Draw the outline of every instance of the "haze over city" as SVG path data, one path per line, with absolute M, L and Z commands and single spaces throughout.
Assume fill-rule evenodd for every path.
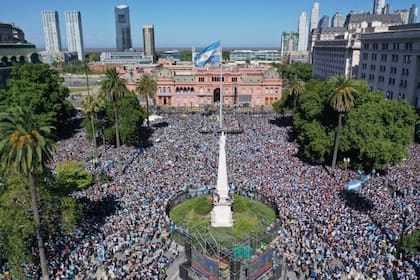
M 3 1 L 0 13 L 0 20 L 9 23 L 13 23 L 24 30 L 26 39 L 41 49 L 45 46 L 42 25 L 41 10 L 58 10 L 63 47 L 67 47 L 65 32 L 64 11 L 77 10 L 81 12 L 85 48 L 115 48 L 115 28 L 114 7 L 119 4 L 129 5 L 130 13 L 131 31 L 134 48 L 142 48 L 142 26 L 146 24 L 154 24 L 155 32 L 156 48 L 202 47 L 212 41 L 220 39 L 224 47 L 255 47 L 280 48 L 281 35 L 283 31 L 297 30 L 298 18 L 302 11 L 306 11 L 309 17 L 311 7 L 315 1 L 311 0 L 293 1 L 278 1 L 272 0 L 257 2 L 249 0 L 237 1 L 229 1 L 215 0 L 211 2 L 173 1 L 143 1 L 133 0 L 119 1 L 111 0 L 105 1 L 93 0 L 89 1 L 75 0 L 71 1 L 57 0 L 32 1 L 28 0 L 17 0 L 13 1 Z M 329 0 L 319 0 L 320 6 L 320 16 L 327 15 L 331 17 L 336 11 L 346 15 L 351 11 L 358 12 L 372 12 L 372 2 L 360 0 L 341 1 Z M 409 9 L 415 1 L 411 0 L 387 0 L 392 12 L 397 9 Z

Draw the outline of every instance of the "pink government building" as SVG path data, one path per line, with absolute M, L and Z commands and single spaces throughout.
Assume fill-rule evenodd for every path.
M 127 86 L 130 90 L 134 90 L 136 85 L 136 81 L 145 73 L 153 75 L 157 83 L 157 91 L 151 104 L 163 106 L 184 107 L 195 107 L 207 105 L 219 104 L 221 96 L 220 91 L 221 85 L 220 81 L 221 75 L 221 68 L 204 67 L 198 68 L 190 64 L 172 65 L 154 64 L 156 65 L 126 65 L 117 67 L 117 71 L 128 81 Z M 258 106 L 270 105 L 281 98 L 282 90 L 282 82 L 277 71 L 270 66 L 266 65 L 259 66 L 251 65 L 223 65 L 222 75 L 223 105 L 236 105 L 253 107 Z

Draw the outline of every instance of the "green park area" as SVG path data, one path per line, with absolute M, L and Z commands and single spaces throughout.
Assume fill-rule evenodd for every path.
M 211 211 L 213 207 L 210 195 L 204 195 L 199 197 L 193 198 L 181 203 L 172 209 L 170 216 L 174 223 L 179 227 L 187 228 L 189 233 L 196 236 L 201 236 L 205 239 L 211 240 L 215 240 L 224 247 L 228 248 L 232 248 L 241 244 L 248 243 L 248 240 L 257 240 L 266 244 L 272 241 L 272 236 L 265 231 L 270 225 L 274 223 L 276 218 L 274 210 L 262 203 L 258 201 L 243 197 L 239 195 L 234 195 L 234 201 L 232 206 L 234 223 L 233 227 L 211 227 Z

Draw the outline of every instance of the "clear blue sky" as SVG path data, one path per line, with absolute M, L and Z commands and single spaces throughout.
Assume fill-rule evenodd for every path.
M 85 48 L 93 48 L 104 47 L 115 48 L 114 7 L 119 4 L 127 4 L 130 9 L 130 16 L 132 39 L 134 48 L 142 48 L 142 26 L 146 24 L 155 24 L 155 42 L 157 48 L 202 47 L 220 38 L 224 47 L 256 47 L 279 48 L 282 31 L 297 30 L 298 17 L 302 11 L 306 11 L 309 18 L 311 8 L 315 0 L 219 0 L 206 1 L 194 0 L 125 0 L 121 1 L 111 0 L 0 0 L 0 21 L 8 23 L 14 23 L 24 30 L 26 39 L 40 48 L 44 47 L 41 10 L 55 10 L 59 12 L 60 27 L 63 47 L 67 47 L 64 16 L 64 11 L 71 10 L 77 10 L 81 12 Z M 319 0 L 320 6 L 320 16 L 327 15 L 331 16 L 337 11 L 346 15 L 352 10 L 356 12 L 371 11 L 373 6 L 373 0 Z M 398 9 L 409 9 L 417 0 L 386 0 L 391 6 L 391 11 Z

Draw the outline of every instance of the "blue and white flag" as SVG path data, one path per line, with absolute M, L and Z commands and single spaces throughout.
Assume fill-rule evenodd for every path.
M 211 44 L 194 55 L 194 64 L 196 67 L 200 67 L 205 65 L 208 63 L 217 63 L 221 61 L 221 56 L 222 54 L 221 49 L 221 45 L 220 40 Z

